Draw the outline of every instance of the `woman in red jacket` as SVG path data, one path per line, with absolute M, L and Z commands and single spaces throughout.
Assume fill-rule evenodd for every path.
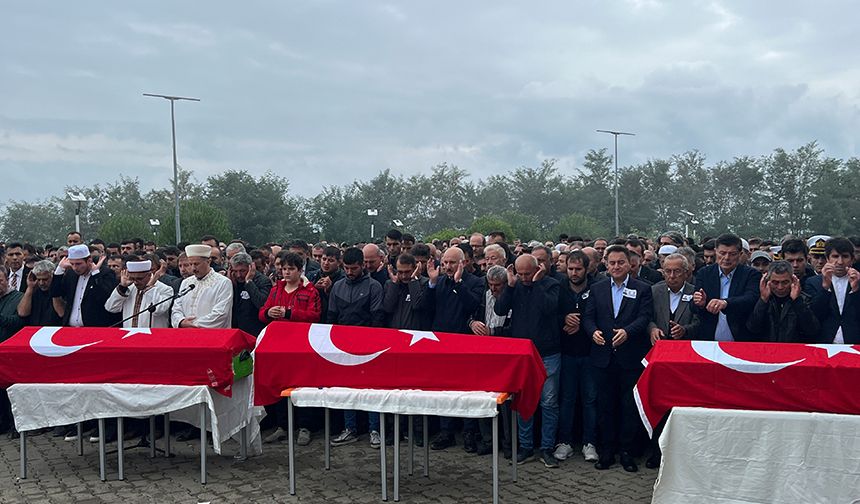
M 283 252 L 279 255 L 282 277 L 271 291 L 266 302 L 259 312 L 259 319 L 266 324 L 273 321 L 319 322 L 321 317 L 321 300 L 318 292 L 314 285 L 303 276 L 304 261 L 297 253 Z

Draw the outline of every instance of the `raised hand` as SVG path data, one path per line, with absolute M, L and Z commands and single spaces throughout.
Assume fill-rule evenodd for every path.
M 700 308 L 704 308 L 707 300 L 707 296 L 701 287 L 698 291 L 694 292 L 693 297 L 693 304 Z
M 427 263 L 427 271 L 429 279 L 431 283 L 436 284 L 439 276 L 439 268 L 437 267 L 433 258 L 430 258 Z
M 769 299 L 771 293 L 768 280 L 767 275 L 761 276 L 760 285 L 760 296 L 761 300 L 767 303 Z
M 532 282 L 537 282 L 541 280 L 546 275 L 547 271 L 547 269 L 544 263 L 540 263 L 539 266 L 532 279 Z
M 851 288 L 852 293 L 857 291 L 860 286 L 860 272 L 853 268 L 849 268 L 847 273 L 849 280 L 849 284 Z
M 71 263 L 68 257 L 63 257 L 60 261 L 58 265 L 61 269 L 66 270 L 70 268 L 71 268 Z
M 100 269 L 104 263 L 106 258 L 106 255 L 102 255 L 97 262 L 93 263 L 91 263 L 90 270 L 92 272 L 94 272 Z
M 248 283 L 252 282 L 252 281 L 255 276 L 257 271 L 255 263 L 252 261 L 249 268 L 248 273 L 245 278 L 245 282 Z
M 395 284 L 399 283 L 399 280 L 396 272 L 394 268 L 390 265 L 389 265 L 387 269 L 389 276 L 390 280 Z
M 127 269 L 122 269 L 120 274 L 120 278 L 119 283 L 122 287 L 126 287 L 131 286 L 132 282 L 129 277 Z
M 455 282 L 456 283 L 461 281 L 463 274 L 464 270 L 465 260 L 462 260 L 458 262 L 457 269 L 454 274 L 453 278 Z
M 515 273 L 513 265 L 508 265 L 506 270 L 507 272 L 508 283 L 509 287 L 514 287 L 516 283 L 517 279 L 516 273 Z
M 832 279 L 835 267 L 832 263 L 828 263 L 823 266 L 821 271 L 822 281 L 822 287 L 826 290 L 831 290 L 832 286 Z
M 35 274 L 31 271 L 27 276 L 26 280 L 27 284 L 27 290 L 33 290 L 35 289 L 37 284 L 37 280 Z

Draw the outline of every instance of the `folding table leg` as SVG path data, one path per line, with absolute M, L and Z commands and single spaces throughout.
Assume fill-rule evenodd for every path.
M 199 420 L 200 424 L 200 462 L 201 460 L 200 478 L 201 484 L 206 484 L 206 456 L 207 440 L 206 415 L 208 406 L 205 402 L 200 404 Z
M 394 414 L 394 440 L 393 463 L 394 467 L 393 484 L 394 501 L 398 503 L 400 499 L 399 492 L 400 462 L 399 458 L 400 448 L 400 414 Z M 386 450 L 385 438 L 382 439 L 381 449 Z
M 84 444 L 83 435 L 83 425 L 80 421 L 77 424 L 78 451 L 78 455 L 81 456 L 83 455 L 83 448 Z
M 330 438 L 330 411 L 328 408 L 324 408 L 324 418 L 325 422 L 324 431 L 324 458 L 325 470 L 330 470 L 331 451 Z
M 247 460 L 248 442 L 248 425 L 244 425 L 240 431 L 240 460 Z
M 414 440 L 413 419 L 412 414 L 408 416 L 407 424 L 409 444 L 408 445 L 408 475 L 411 476 L 413 475 L 414 463 Z
M 516 483 L 517 479 L 518 436 L 518 414 L 512 410 L 511 415 L 512 419 L 511 424 L 512 462 L 512 481 Z
M 492 437 L 493 449 L 492 458 L 493 476 L 493 503 L 498 504 L 499 500 L 499 475 L 498 430 L 498 414 L 492 418 Z M 514 461 L 514 465 L 516 465 L 516 461 Z
M 20 440 L 20 479 L 27 479 L 27 449 L 26 432 L 22 430 L 19 434 Z
M 429 436 L 428 415 L 423 415 L 423 431 L 424 453 L 424 476 L 429 478 L 429 459 L 430 455 Z
M 118 480 L 124 480 L 124 445 L 123 441 L 124 437 L 124 420 L 121 416 L 117 418 L 117 449 L 118 471 Z
M 387 467 L 386 458 L 385 439 L 386 435 L 385 428 L 385 413 L 379 413 L 380 429 L 381 442 L 380 451 L 381 480 L 382 492 L 382 501 L 388 501 L 387 492 Z
M 105 460 L 106 456 L 105 441 L 105 422 L 104 418 L 98 418 L 99 444 L 99 472 L 101 481 L 106 481 L 106 475 Z
M 289 491 L 290 495 L 295 495 L 295 461 L 293 427 L 293 404 L 291 398 L 287 398 L 288 434 L 288 452 L 289 474 Z
M 154 415 L 149 417 L 149 425 L 150 447 L 150 458 L 154 458 L 156 455 L 156 442 L 155 440 L 156 436 L 155 432 L 156 428 L 156 419 Z
M 165 442 L 164 457 L 171 457 L 171 450 L 170 443 L 171 445 L 170 436 L 170 420 L 169 413 L 164 413 L 164 438 Z

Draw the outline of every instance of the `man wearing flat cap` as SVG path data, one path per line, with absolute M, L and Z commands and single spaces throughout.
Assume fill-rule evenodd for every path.
M 83 327 L 107 327 L 121 320 L 118 314 L 108 312 L 105 308 L 105 303 L 117 284 L 117 279 L 113 272 L 105 265 L 105 256 L 101 256 L 97 263 L 93 262 L 88 245 L 74 245 L 68 248 L 68 256 L 60 261 L 54 273 L 54 278 L 51 284 L 51 293 L 55 310 L 61 317 L 64 326 Z
M 126 263 L 124 268 L 121 272 L 119 283 L 112 292 L 105 305 L 105 309 L 112 313 L 121 313 L 124 320 L 123 327 L 140 327 L 163 328 L 169 327 L 171 302 L 157 303 L 169 299 L 173 294 L 173 289 L 159 280 L 166 267 L 166 263 L 153 275 L 152 270 L 152 264 L 150 260 L 139 260 L 135 257 L 131 257 Z M 149 306 L 155 306 L 150 311 L 146 311 Z
M 192 269 L 192 275 L 182 281 L 179 292 L 186 294 L 178 298 L 174 304 L 171 316 L 172 326 L 183 328 L 189 327 L 206 328 L 230 328 L 232 319 L 233 289 L 231 281 L 223 275 L 219 274 L 212 269 L 209 260 L 213 249 L 208 245 L 201 244 L 192 244 L 184 248 Z

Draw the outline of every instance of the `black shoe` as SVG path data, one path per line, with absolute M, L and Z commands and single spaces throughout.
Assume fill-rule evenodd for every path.
M 181 442 L 187 441 L 199 438 L 200 433 L 198 428 L 194 427 L 189 427 L 179 432 L 176 436 L 176 441 Z
M 488 455 L 493 452 L 493 448 L 492 444 L 484 441 L 482 441 L 478 444 L 476 453 L 480 456 Z
M 526 463 L 531 460 L 534 456 L 534 449 L 528 449 L 526 450 L 522 450 L 518 451 L 517 458 L 517 465 L 522 465 Z
M 558 460 L 556 458 L 553 453 L 553 450 L 541 450 L 541 460 L 544 464 L 546 468 L 558 468 L 559 466 Z
M 511 444 L 507 443 L 503 443 L 502 446 L 502 453 L 505 459 L 511 460 L 512 456 L 512 448 Z
M 414 445 L 417 447 L 422 448 L 424 445 L 423 433 L 415 433 L 414 435 L 413 433 L 414 439 Z
M 464 442 L 464 450 L 468 453 L 477 453 L 477 444 L 474 433 L 468 432 L 464 432 L 463 436 Z
M 625 452 L 621 456 L 621 464 L 624 470 L 628 472 L 638 472 L 638 467 L 636 463 L 631 455 Z
M 434 450 L 440 450 L 456 445 L 455 440 L 453 434 L 449 432 L 443 430 L 438 433 L 433 439 L 430 446 Z
M 610 468 L 614 465 L 615 461 L 614 456 L 609 457 L 605 457 L 601 456 L 598 461 L 594 465 L 595 468 L 599 470 L 606 470 Z
M 646 467 L 650 469 L 655 469 L 659 468 L 661 461 L 661 455 L 657 454 L 652 454 L 646 461 Z

